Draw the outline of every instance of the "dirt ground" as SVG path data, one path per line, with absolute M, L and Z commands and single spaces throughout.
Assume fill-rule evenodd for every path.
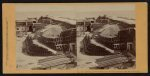
M 16 46 L 17 44 L 16 51 L 16 65 L 17 69 L 30 69 L 34 67 L 38 67 L 39 65 L 37 63 L 39 59 L 42 59 L 46 57 L 42 57 L 30 56 L 26 55 L 23 53 L 22 52 L 22 47 L 23 41 L 24 41 L 26 37 L 22 37 L 24 38 L 17 38 Z
M 80 68 L 85 69 L 89 69 L 89 67 L 93 67 L 98 65 L 95 63 L 95 61 L 96 59 L 104 57 L 102 56 L 89 56 L 81 53 L 80 50 L 80 45 L 81 47 L 80 42 L 81 40 L 82 42 L 83 37 L 77 37 L 77 42 L 78 40 L 77 45 L 77 66 L 78 64 L 77 68 L 82 69 Z

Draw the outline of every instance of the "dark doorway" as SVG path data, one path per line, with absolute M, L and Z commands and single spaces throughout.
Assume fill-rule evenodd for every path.
M 90 32 L 91 32 L 91 27 L 89 26 L 87 26 L 87 31 Z
M 31 26 L 33 25 L 29 26 L 29 32 L 33 32 L 33 27 Z

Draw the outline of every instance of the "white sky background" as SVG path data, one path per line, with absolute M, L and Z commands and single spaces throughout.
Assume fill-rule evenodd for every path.
M 96 5 L 94 4 L 89 5 L 79 4 L 75 5 L 71 4 L 66 4 L 68 5 L 62 4 L 16 4 L 16 19 L 19 20 L 26 19 L 28 17 L 34 17 L 47 16 L 45 15 L 56 17 L 65 17 L 75 19 L 82 19 L 86 17 L 98 17 L 99 15 L 103 15 L 105 14 L 111 16 L 117 16 L 121 17 L 134 18 L 135 20 L 135 5 L 133 4 L 122 4 L 112 5 L 106 4 L 108 5 L 101 4 L 103 5 L 97 4 Z

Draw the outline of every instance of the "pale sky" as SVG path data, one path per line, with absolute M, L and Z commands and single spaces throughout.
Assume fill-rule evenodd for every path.
M 16 4 L 16 17 L 17 21 L 19 19 L 26 19 L 28 17 L 37 17 L 44 16 L 49 15 L 47 16 L 65 17 L 75 19 L 82 19 L 86 17 L 98 17 L 99 15 L 103 15 L 105 14 L 111 16 L 116 16 L 132 18 L 136 19 L 135 18 L 135 5 L 133 4 L 112 4 L 114 5 L 106 4 L 97 4 L 91 3 L 90 5 L 86 4 Z

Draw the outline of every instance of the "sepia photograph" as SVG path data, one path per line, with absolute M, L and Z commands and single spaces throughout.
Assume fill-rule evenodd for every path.
M 82 19 L 78 20 L 77 20 L 76 24 L 77 30 L 77 56 L 78 64 L 79 68 L 92 69 L 128 69 L 130 68 L 135 69 L 136 58 L 135 39 L 135 27 L 136 29 L 135 20 L 135 6 L 133 5 L 116 6 L 104 5 L 106 6 L 100 5 L 95 11 L 89 14 L 90 16 L 91 17 L 87 16 Z M 94 11 L 94 8 L 90 8 L 93 9 Z
M 78 62 L 79 64 L 82 68 L 93 69 L 124 69 L 133 68 L 135 69 L 136 54 L 135 47 L 135 19 L 130 19 L 122 17 L 110 17 L 106 15 L 102 16 L 98 16 L 97 18 L 87 18 L 83 20 L 77 22 L 77 26 L 78 30 L 77 32 L 78 36 L 77 38 L 78 50 L 79 50 L 77 54 L 78 58 L 83 60 Z
M 3 73 L 28 73 L 35 74 L 47 73 L 45 74 L 54 73 L 114 73 L 146 73 L 148 70 L 148 60 L 147 32 L 148 28 L 147 19 L 147 3 L 25 3 L 10 3 L 12 4 L 6 3 L 8 4 L 3 4 L 3 64 Z
M 16 58 L 17 56 L 17 66 L 16 64 L 17 69 L 29 69 L 38 70 L 57 69 L 68 69 L 75 68 L 77 65 L 76 59 L 77 55 L 76 50 L 76 23 L 74 19 L 70 19 L 61 15 L 66 14 L 65 11 L 59 9 L 55 11 L 54 6 L 53 7 L 41 6 L 42 7 L 29 5 L 33 7 L 33 8 L 26 6 L 19 5 L 18 7 L 17 5 L 16 16 L 17 14 L 16 25 L 17 45 Z M 36 9 L 36 8 L 40 8 L 41 9 Z M 66 12 L 69 13 L 69 11 Z
M 116 5 L 112 6 L 108 5 L 99 5 L 99 7 L 91 6 L 71 6 L 73 7 L 65 6 L 60 6 L 52 5 L 54 6 L 40 5 L 21 5 L 17 4 L 16 7 L 16 40 L 17 38 L 16 45 L 16 68 L 19 69 L 45 70 L 52 69 L 126 69 L 130 68 L 135 69 L 136 56 L 135 41 L 136 40 L 135 35 L 136 28 L 135 21 L 135 5 Z M 62 7 L 68 7 L 65 9 Z

